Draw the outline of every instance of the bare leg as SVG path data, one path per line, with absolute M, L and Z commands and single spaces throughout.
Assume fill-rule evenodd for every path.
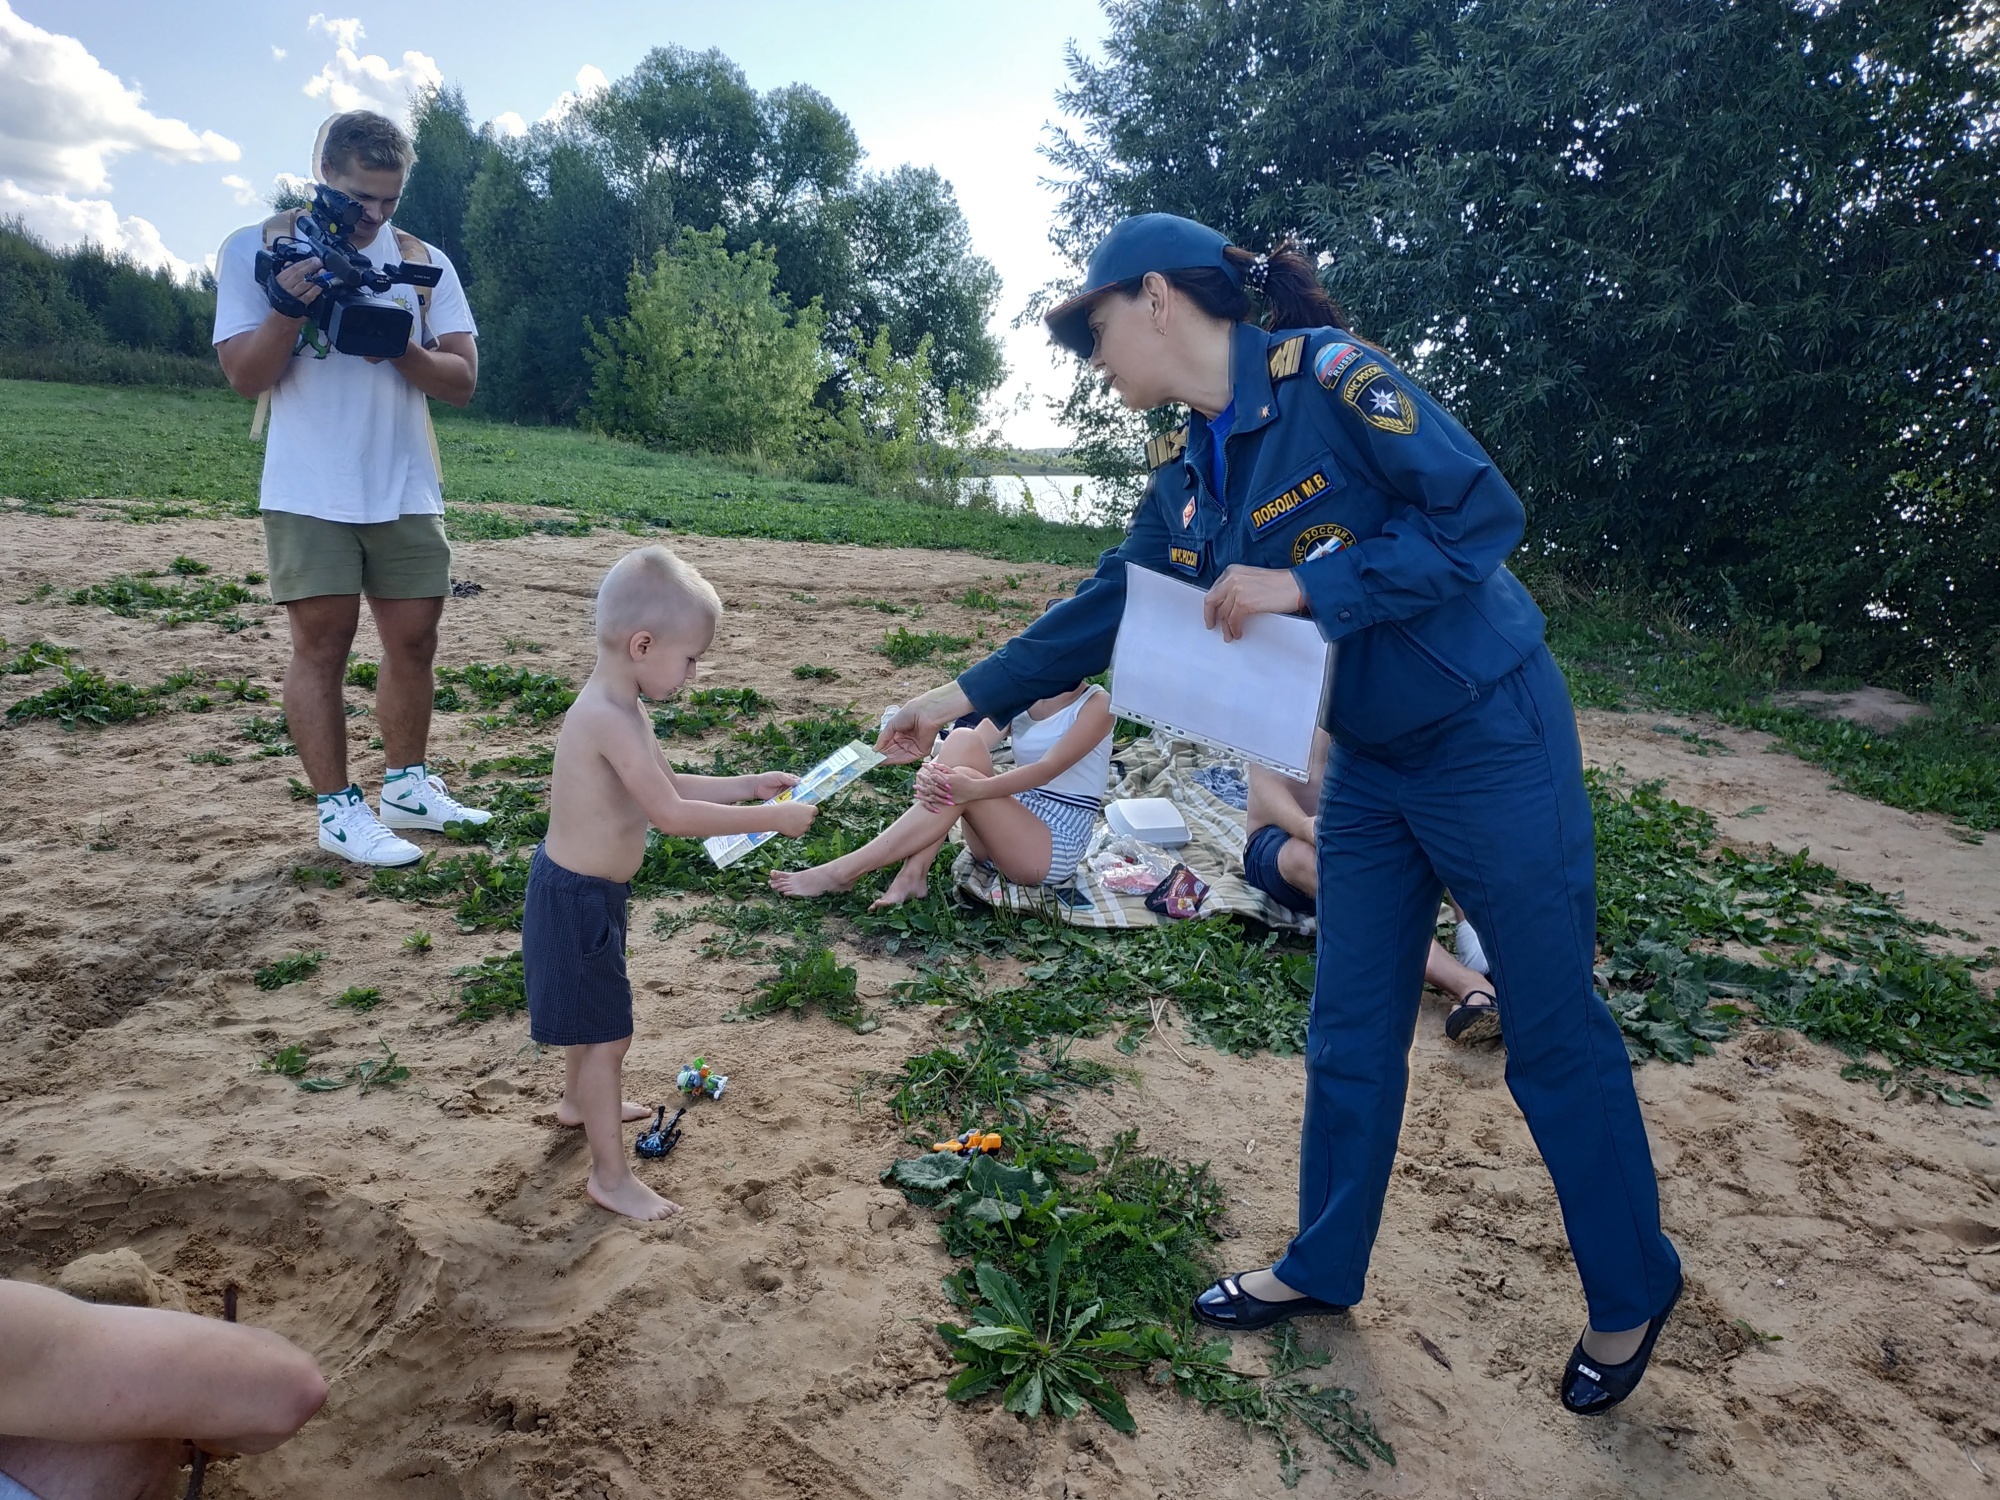
M 358 595 L 322 595 L 287 603 L 292 648 L 283 683 L 282 700 L 288 730 L 314 792 L 324 794 L 343 790 L 348 784 L 347 725 L 342 698 L 343 679 L 359 616 Z
M 386 765 L 394 767 L 415 765 L 425 758 L 434 694 L 434 660 L 444 599 L 370 599 L 369 604 L 383 649 L 376 698 L 376 711 L 381 730 Z
M 883 895 L 871 904 L 871 910 L 879 910 L 912 900 L 921 900 L 928 894 L 930 869 L 944 846 L 941 842 L 905 860 Z
M 583 1124 L 593 1163 L 586 1190 L 600 1206 L 639 1220 L 657 1220 L 679 1212 L 679 1206 L 660 1196 L 634 1175 L 627 1160 L 621 1122 L 625 1118 L 621 1087 L 622 1062 L 632 1040 L 628 1037 L 613 1042 L 571 1047 L 566 1062 L 566 1091 L 563 1103 L 573 1105 Z
M 158 1440 L 117 1443 L 68 1443 L 36 1438 L 0 1437 L 0 1471 L 44 1500 L 161 1500 L 173 1492 L 184 1446 L 181 1442 Z
M 885 830 L 858 850 L 805 871 L 776 871 L 769 877 L 772 888 L 786 895 L 808 897 L 849 890 L 862 875 L 925 854 L 934 856 L 964 809 L 949 808 L 935 813 L 916 803 Z M 992 768 L 991 754 L 977 735 L 955 733 L 947 737 L 937 759 L 948 764 L 962 764 L 990 773 Z
M 1466 1003 L 1473 992 L 1479 992 L 1481 998 L 1470 1003 L 1481 1006 L 1489 1005 L 1493 989 L 1491 982 L 1459 961 L 1434 940 L 1430 944 L 1425 973 L 1425 983 L 1451 995 L 1456 1003 Z
M 555 1110 L 557 1123 L 567 1128 L 579 1128 L 585 1123 L 581 1110 L 575 1101 L 580 1091 L 578 1072 L 582 1059 L 582 1048 L 565 1048 L 565 1091 Z M 628 1100 L 622 1102 L 622 1119 L 626 1122 L 634 1122 L 648 1118 L 652 1112 L 645 1106 Z

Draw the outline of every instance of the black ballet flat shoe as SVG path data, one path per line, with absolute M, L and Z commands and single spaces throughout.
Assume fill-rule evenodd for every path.
M 1235 1276 L 1223 1276 L 1196 1298 L 1191 1309 L 1196 1319 L 1211 1326 L 1231 1331 L 1255 1331 L 1301 1316 L 1322 1316 L 1348 1312 L 1348 1308 L 1308 1296 L 1278 1301 L 1267 1301 L 1244 1291 Z
M 1642 1381 L 1659 1336 L 1681 1294 L 1683 1283 L 1679 1282 L 1664 1308 L 1650 1321 L 1642 1345 L 1630 1359 L 1618 1365 L 1602 1364 L 1586 1354 L 1580 1339 L 1566 1365 L 1561 1395 L 1562 1405 L 1573 1414 L 1591 1416 L 1604 1413 L 1628 1398 Z
M 1497 1038 L 1501 1033 L 1497 997 L 1491 991 L 1475 989 L 1448 1014 L 1444 1030 L 1448 1040 L 1469 1045 Z M 1472 1004 L 1473 996 L 1483 996 L 1487 1003 Z

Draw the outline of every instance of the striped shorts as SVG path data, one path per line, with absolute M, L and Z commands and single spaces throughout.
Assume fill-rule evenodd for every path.
M 1051 862 L 1043 885 L 1061 885 L 1072 878 L 1088 845 L 1099 811 L 1099 803 L 1095 800 L 1032 789 L 1015 795 L 1015 799 L 1049 827 L 1051 835 Z

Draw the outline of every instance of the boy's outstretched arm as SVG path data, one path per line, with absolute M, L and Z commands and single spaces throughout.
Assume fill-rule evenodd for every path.
M 718 803 L 737 803 L 766 800 L 797 784 L 800 778 L 790 772 L 771 771 L 728 777 L 711 776 L 674 771 L 662 752 L 661 759 L 681 796 Z
M 189 1439 L 214 1452 L 260 1453 L 286 1441 L 317 1412 L 327 1396 L 326 1384 L 311 1356 L 269 1330 L 164 1310 L 92 1305 L 32 1284 L 0 1280 L 0 1433 L 75 1443 Z
M 699 838 L 741 833 L 775 832 L 792 838 L 803 834 L 816 816 L 817 807 L 808 803 L 787 802 L 771 805 L 734 806 L 683 797 L 652 736 L 620 724 L 606 734 L 602 754 L 654 827 L 669 836 Z

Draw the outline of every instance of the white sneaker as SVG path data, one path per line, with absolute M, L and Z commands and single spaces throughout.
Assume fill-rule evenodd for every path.
M 484 825 L 491 817 L 490 812 L 465 806 L 449 795 L 440 776 L 422 774 L 420 767 L 385 782 L 379 801 L 381 823 L 388 828 L 442 831 L 448 824 L 459 822 L 474 826 Z
M 1490 966 L 1477 932 L 1469 921 L 1460 921 L 1456 927 L 1454 946 L 1458 960 L 1471 970 L 1482 975 L 1490 975 Z
M 368 807 L 358 786 L 351 786 L 343 792 L 319 800 L 319 847 L 355 863 L 372 866 L 398 866 L 415 862 L 422 857 L 422 849 L 390 832 Z

